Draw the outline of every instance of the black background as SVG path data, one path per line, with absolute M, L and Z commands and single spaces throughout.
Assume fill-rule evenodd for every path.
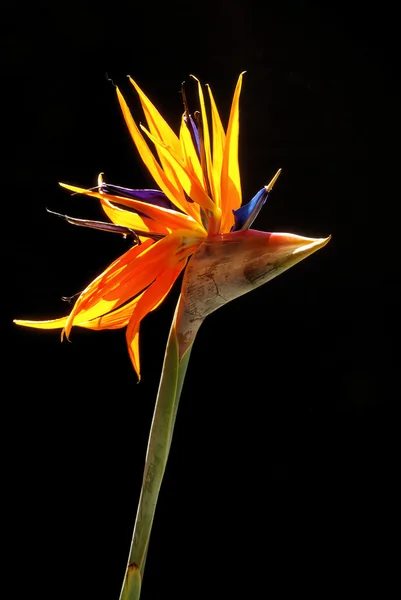
M 395 531 L 392 482 L 398 480 L 393 429 L 398 393 L 396 348 L 399 293 L 397 285 L 399 190 L 396 180 L 399 161 L 399 108 L 396 15 L 389 2 L 370 6 L 347 3 L 263 3 L 217 1 L 202 3 L 113 2 L 103 6 L 88 2 L 48 2 L 6 9 L 2 35 L 4 124 L 2 167 L 3 312 L 6 316 L 3 340 L 3 450 L 7 524 L 12 524 L 6 545 L 13 595 L 31 594 L 43 598 L 118 598 L 136 511 L 146 444 L 168 331 L 179 289 L 141 327 L 142 382 L 137 386 L 125 346 L 124 332 L 73 331 L 71 344 L 59 342 L 59 333 L 18 329 L 11 318 L 52 318 L 69 312 L 61 297 L 75 294 L 127 247 L 126 241 L 104 233 L 75 228 L 47 214 L 45 207 L 78 217 L 101 218 L 96 200 L 71 196 L 56 185 L 59 180 L 89 188 L 102 170 L 109 182 L 129 187 L 152 186 L 127 133 L 109 76 L 121 87 L 138 121 L 143 117 L 125 75 L 134 77 L 175 128 L 181 115 L 180 83 L 192 73 L 210 83 L 225 123 L 238 73 L 246 69 L 241 105 L 240 159 L 244 199 L 250 198 L 282 166 L 283 174 L 255 226 L 261 230 L 284 231 L 319 237 L 334 235 L 328 247 L 272 282 L 208 318 L 195 344 L 180 407 L 174 441 L 154 525 L 141 598 L 280 598 L 296 592 L 322 598 L 338 585 L 342 596 L 380 585 L 380 596 L 392 570 L 390 547 Z M 195 87 L 187 84 L 189 98 L 196 102 Z

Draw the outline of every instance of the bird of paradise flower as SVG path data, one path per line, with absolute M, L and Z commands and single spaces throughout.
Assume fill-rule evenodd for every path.
M 228 124 L 224 129 L 211 89 L 207 86 L 210 107 L 211 130 L 201 83 L 197 79 L 200 111 L 190 114 L 183 87 L 184 110 L 178 135 L 173 131 L 135 81 L 129 79 L 138 94 L 148 126 L 137 126 L 120 91 L 116 88 L 118 100 L 126 123 L 139 154 L 159 189 L 130 189 L 106 183 L 100 174 L 96 188 L 88 189 L 62 184 L 67 190 L 97 198 L 111 223 L 78 219 L 62 215 L 70 223 L 116 233 L 132 238 L 132 247 L 110 265 L 84 289 L 77 299 L 69 315 L 56 319 L 43 321 L 15 320 L 18 325 L 44 329 L 60 328 L 67 339 L 74 325 L 96 330 L 127 327 L 126 336 L 129 354 L 136 373 L 140 379 L 139 330 L 142 319 L 160 305 L 185 267 L 183 282 L 168 341 L 149 440 L 142 486 L 132 542 L 120 600 L 134 600 L 139 598 L 153 518 L 170 447 L 178 404 L 192 346 L 199 327 L 207 315 L 231 300 L 263 284 L 324 246 L 331 237 L 315 239 L 287 233 L 267 233 L 250 229 L 279 176 L 281 169 L 247 204 L 242 205 L 240 173 L 238 157 L 239 117 L 239 101 L 243 76 L 242 72 L 235 88 Z

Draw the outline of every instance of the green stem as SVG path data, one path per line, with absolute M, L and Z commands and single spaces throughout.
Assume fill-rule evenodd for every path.
M 193 341 L 181 357 L 177 334 L 177 325 L 180 313 L 180 299 L 177 306 L 170 331 L 164 361 L 150 432 L 141 491 L 127 567 L 119 600 L 139 600 L 148 546 L 158 497 L 169 453 L 178 406 Z

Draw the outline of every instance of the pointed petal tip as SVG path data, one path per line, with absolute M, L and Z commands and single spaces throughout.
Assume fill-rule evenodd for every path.
M 58 182 L 61 187 L 66 189 L 72 192 L 72 195 L 76 195 L 80 193 L 82 193 L 87 190 L 85 190 L 76 186 L 70 185 L 62 182 Z
M 293 255 L 301 252 L 304 253 L 311 253 L 315 251 L 324 247 L 331 239 L 331 234 L 326 238 L 303 238 L 309 242 L 300 246 L 293 251 Z
M 138 93 L 142 91 L 139 86 L 133 78 L 129 75 L 127 75 L 128 80 L 130 83 L 135 89 Z
M 292 259 L 297 262 L 306 258 L 322 248 L 327 245 L 331 238 L 330 234 L 327 238 L 304 238 L 303 243 L 300 243 L 298 247 L 294 248 L 291 253 Z
M 240 71 L 239 78 L 241 78 L 248 72 L 245 70 L 241 72 Z M 190 74 L 189 76 L 199 82 L 198 76 L 197 78 L 194 74 Z M 207 84 L 205 85 L 209 87 L 209 84 Z
M 20 326 L 32 328 L 47 328 L 42 326 L 50 322 L 48 321 L 40 321 L 21 319 L 13 319 L 12 322 L 17 325 Z
M 287 268 L 309 256 L 325 246 L 331 240 L 331 235 L 325 238 L 312 238 L 290 233 L 275 233 L 268 234 L 268 246 L 276 252 L 279 257 L 279 261 L 283 261 Z
M 120 90 L 118 86 L 116 86 L 116 92 L 118 100 L 121 107 L 121 104 L 125 102 L 123 95 Z
M 271 192 L 271 189 L 272 191 L 274 185 L 279 177 L 282 171 L 282 168 L 279 168 L 272 179 L 266 187 L 265 185 L 266 192 Z

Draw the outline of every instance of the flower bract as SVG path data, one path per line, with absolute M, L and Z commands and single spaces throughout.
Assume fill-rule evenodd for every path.
M 235 88 L 227 126 L 224 128 L 211 89 L 207 86 L 208 111 L 202 85 L 195 77 L 199 99 L 199 111 L 190 113 L 183 88 L 184 109 L 179 130 L 176 134 L 135 81 L 129 80 L 137 93 L 144 113 L 146 126 L 135 121 L 121 92 L 116 88 L 118 100 L 127 126 L 137 150 L 154 181 L 157 189 L 133 189 L 107 183 L 100 174 L 96 188 L 88 189 L 61 183 L 66 190 L 98 199 L 109 222 L 93 221 L 64 216 L 70 223 L 123 235 L 132 239 L 132 246 L 121 256 L 114 261 L 80 293 L 69 315 L 57 319 L 41 321 L 15 320 L 18 325 L 43 329 L 61 328 L 63 336 L 69 337 L 73 325 L 96 330 L 126 328 L 127 347 L 135 370 L 140 378 L 139 332 L 141 320 L 160 305 L 194 253 L 193 265 L 200 264 L 195 258 L 212 247 L 222 265 L 229 265 L 230 261 L 240 261 L 242 270 L 257 273 L 256 260 L 268 254 L 291 267 L 297 249 L 310 248 L 309 254 L 324 245 L 328 239 L 314 240 L 288 234 L 266 234 L 259 246 L 255 241 L 259 233 L 248 230 L 265 202 L 281 170 L 276 173 L 269 184 L 260 189 L 248 203 L 242 204 L 240 172 L 238 156 L 239 124 L 239 104 L 243 75 L 241 73 Z M 254 241 L 249 255 L 237 242 L 236 252 L 232 252 L 234 240 L 250 240 L 253 236 Z M 243 293 L 237 277 L 237 292 L 229 292 L 230 299 Z M 186 288 L 181 291 L 188 296 L 190 290 Z

